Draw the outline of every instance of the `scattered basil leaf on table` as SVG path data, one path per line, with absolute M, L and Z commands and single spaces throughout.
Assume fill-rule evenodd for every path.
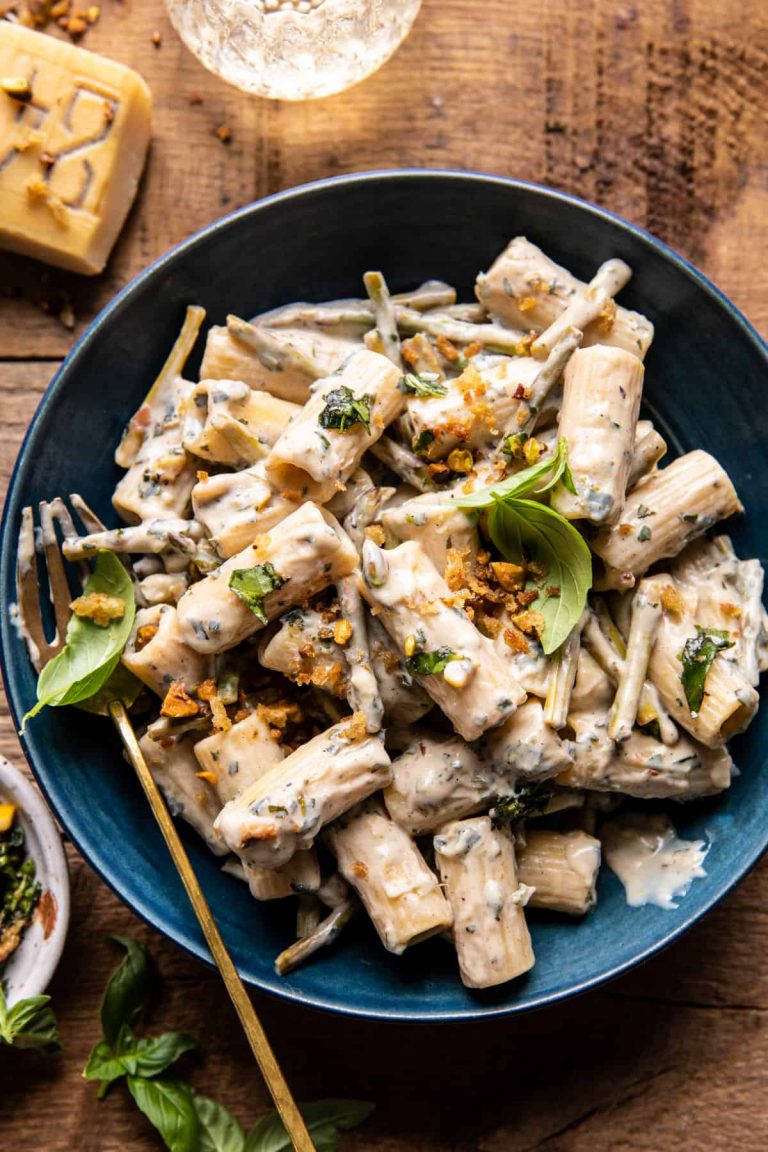
M 154 1038 L 140 1038 L 121 1058 L 126 1071 L 131 1075 L 146 1078 L 153 1078 L 165 1071 L 185 1053 L 194 1050 L 197 1046 L 195 1041 L 185 1034 L 171 1031 Z
M 116 668 L 132 629 L 136 610 L 133 586 L 129 574 L 119 560 L 108 550 L 99 550 L 94 570 L 86 582 L 82 595 L 86 597 L 96 592 L 121 599 L 126 607 L 121 619 L 111 620 L 107 626 L 101 627 L 88 618 L 73 614 L 68 625 L 64 647 L 43 669 L 38 679 L 36 704 L 23 718 L 22 727 L 45 706 L 61 706 L 79 703 L 94 696 L 102 687 Z
M 286 582 L 276 571 L 271 562 L 246 569 L 236 569 L 230 574 L 229 587 L 247 606 L 260 621 L 265 625 L 269 622 L 263 607 L 263 602 L 266 595 L 281 588 Z
M 430 397 L 441 397 L 447 395 L 447 386 L 442 382 L 439 373 L 429 372 L 420 373 L 406 373 L 402 378 L 399 385 L 400 390 L 423 398 Z
M 691 714 L 695 715 L 699 712 L 704 696 L 706 680 L 717 654 L 734 646 L 728 631 L 704 628 L 697 626 L 697 635 L 686 640 L 684 647 L 679 657 L 682 663 L 681 680 Z
M 317 1152 L 336 1152 L 341 1133 L 359 1125 L 374 1111 L 374 1104 L 363 1101 L 340 1099 L 328 1099 L 309 1104 L 299 1105 Z M 292 1144 L 282 1123 L 276 1113 L 270 1113 L 257 1123 L 246 1138 L 244 1152 L 291 1152 Z
M 40 1050 L 51 1053 L 59 1050 L 60 1046 L 55 1015 L 50 1007 L 50 996 L 43 995 L 22 999 L 9 1008 L 4 988 L 0 982 L 0 1047 L 7 1045 L 17 1049 Z
M 451 647 L 444 646 L 430 652 L 417 652 L 406 658 L 405 665 L 408 672 L 412 675 L 423 676 L 437 674 L 443 671 L 449 662 L 460 659 Z
M 101 1023 L 105 1040 L 111 1046 L 118 1044 L 122 1033 L 131 1029 L 146 1006 L 150 992 L 156 980 L 149 954 L 143 945 L 129 937 L 111 936 L 111 940 L 126 950 L 126 954 L 108 981 L 101 1004 Z
M 371 407 L 374 397 L 368 394 L 358 397 L 346 386 L 342 386 L 327 393 L 325 406 L 319 417 L 321 427 L 345 432 L 359 423 L 370 433 Z
M 158 1132 L 170 1152 L 281 1152 L 292 1148 L 291 1141 L 275 1110 L 262 1117 L 246 1137 L 239 1122 L 224 1106 L 196 1092 L 187 1082 L 163 1075 L 178 1058 L 196 1046 L 193 1040 L 180 1032 L 166 1032 L 155 1038 L 136 1038 L 133 1029 L 147 1001 L 153 980 L 153 969 L 147 950 L 138 942 L 126 937 L 112 937 L 127 953 L 108 982 L 102 1002 L 101 1017 L 104 1039 L 95 1044 L 83 1072 L 84 1079 L 100 1081 L 99 1098 L 103 1097 L 110 1084 L 123 1078 L 136 1104 Z M 365 1120 L 374 1106 L 363 1101 L 333 1099 L 300 1106 L 318 1152 L 337 1152 L 340 1134 Z M 4 1037 L 4 1000 L 0 999 L 0 1043 Z M 36 999 L 47 1003 L 47 996 Z
M 174 1152 L 198 1152 L 198 1121 L 192 1098 L 192 1092 L 186 1084 L 172 1079 L 146 1079 L 140 1076 L 128 1076 L 127 1081 L 128 1088 L 138 1107 L 161 1135 L 167 1148 Z
M 198 1152 L 245 1152 L 245 1136 L 239 1123 L 226 1108 L 210 1098 L 194 1092 L 192 1100 L 198 1122 Z

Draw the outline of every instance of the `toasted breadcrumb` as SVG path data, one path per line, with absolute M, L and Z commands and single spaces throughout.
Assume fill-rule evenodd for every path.
M 504 631 L 504 640 L 508 647 L 515 653 L 526 654 L 530 652 L 530 646 L 528 641 L 522 633 L 516 629 L 506 628 Z
M 176 680 L 171 683 L 160 711 L 162 715 L 172 718 L 186 718 L 198 715 L 200 711 L 200 706 L 186 691 L 182 680 Z
M 366 720 L 364 714 L 359 711 L 353 714 L 347 721 L 342 723 L 339 728 L 339 736 L 343 739 L 350 741 L 361 740 L 365 738 L 368 734 Z
M 383 527 L 379 524 L 371 524 L 366 527 L 364 531 L 365 536 L 382 548 L 386 542 L 386 536 Z
M 663 586 L 660 597 L 662 606 L 665 611 L 674 614 L 682 614 L 685 610 L 685 605 L 683 600 L 676 588 L 672 584 Z
M 333 630 L 333 638 L 336 644 L 343 646 L 348 643 L 352 636 L 352 626 L 349 620 L 345 619 L 340 619 L 335 624 Z
M 107 628 L 113 621 L 122 619 L 125 614 L 125 602 L 122 598 L 108 595 L 104 593 L 95 592 L 76 598 L 69 606 L 78 617 L 89 619 L 100 628 Z

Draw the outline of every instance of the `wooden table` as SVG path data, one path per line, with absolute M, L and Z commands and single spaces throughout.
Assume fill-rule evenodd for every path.
M 4 481 L 39 397 L 77 333 L 127 280 L 172 245 L 220 215 L 269 192 L 328 174 L 402 165 L 483 169 L 553 185 L 596 201 L 647 227 L 702 266 L 764 333 L 768 333 L 768 283 L 766 279 L 768 164 L 768 7 L 731 0 L 660 0 L 517 3 L 505 0 L 427 0 L 411 37 L 389 65 L 350 93 L 318 103 L 292 106 L 247 98 L 205 73 L 175 38 L 158 0 L 104 0 L 100 22 L 87 35 L 86 45 L 141 69 L 155 92 L 155 140 L 141 194 L 105 275 L 92 283 L 0 255 L 0 462 Z M 306 1012 L 255 997 L 299 1099 L 347 1094 L 376 1100 L 379 1108 L 369 1125 L 345 1139 L 344 1149 L 386 1152 L 660 1152 L 763 1152 L 768 1145 L 768 866 L 761 867 L 687 938 L 645 968 L 566 1007 L 517 1020 L 443 1029 L 381 1026 Z M 78 1075 L 97 1032 L 98 999 L 116 956 L 105 940 L 107 932 L 133 933 L 150 945 L 166 983 L 151 1026 L 183 1028 L 202 1040 L 201 1056 L 184 1060 L 182 1073 L 250 1124 L 268 1104 L 217 977 L 138 922 L 72 850 L 73 919 L 63 962 L 51 987 L 61 1024 L 64 1054 L 48 1063 L 0 1057 L 0 1148 L 15 1152 L 156 1150 L 160 1143 L 121 1089 L 102 1103 Z M 1 750 L 19 761 L 18 746 L 6 717 Z M 75 334 L 55 316 L 70 299 L 78 319 Z M 232 131 L 229 145 L 214 134 L 221 124 Z

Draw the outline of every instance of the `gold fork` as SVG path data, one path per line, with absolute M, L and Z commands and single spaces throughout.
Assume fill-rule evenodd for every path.
M 221 935 L 166 805 L 143 756 L 124 702 L 117 698 L 106 704 L 104 713 L 111 717 L 147 798 L 243 1028 L 254 1056 L 296 1152 L 315 1152 L 315 1147 L 263 1028 Z M 71 593 L 56 533 L 56 522 L 60 525 L 65 537 L 78 534 L 66 504 L 59 498 L 39 505 L 41 539 L 57 630 L 50 642 L 46 636 L 41 611 L 33 510 L 27 506 L 23 511 L 19 539 L 17 578 L 19 613 L 27 635 L 27 647 L 37 672 L 62 649 L 70 612 Z M 72 496 L 71 501 L 87 531 L 104 531 L 104 525 L 79 496 Z M 86 573 L 80 565 L 81 582 Z

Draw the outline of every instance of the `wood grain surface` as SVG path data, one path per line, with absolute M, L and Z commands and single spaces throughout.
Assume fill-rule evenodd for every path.
M 83 327 L 127 280 L 172 245 L 220 215 L 274 190 L 338 172 L 407 165 L 470 167 L 542 182 L 588 197 L 646 226 L 701 266 L 764 333 L 768 333 L 768 284 L 764 268 L 768 243 L 768 5 L 757 0 L 648 0 L 631 3 L 549 0 L 531 6 L 503 0 L 426 0 L 405 46 L 377 75 L 345 95 L 306 105 L 276 104 L 242 96 L 203 71 L 177 41 L 157 0 L 104 0 L 100 22 L 87 34 L 86 45 L 141 69 L 153 89 L 156 107 L 153 149 L 141 193 L 105 275 L 90 282 L 0 254 L 0 474 L 5 485 L 22 434 L 56 366 Z M 255 997 L 299 1099 L 351 1094 L 378 1102 L 373 1120 L 343 1141 L 349 1152 L 664 1152 L 764 1152 L 768 1143 L 768 869 L 762 866 L 690 935 L 640 971 L 564 1007 L 512 1021 L 438 1029 L 375 1025 L 295 1009 Z M 101 1103 L 78 1075 L 97 1032 L 98 999 L 116 956 L 105 940 L 107 932 L 133 933 L 150 945 L 165 981 L 150 1026 L 182 1028 L 201 1039 L 201 1054 L 184 1058 L 180 1072 L 250 1123 L 269 1106 L 217 977 L 141 924 L 72 850 L 73 922 L 62 964 L 51 987 L 61 1024 L 64 1054 L 50 1061 L 0 1054 L 0 1151 L 5 1152 L 149 1152 L 160 1143 L 121 1089 Z M 7 716 L 1 718 L 0 749 L 18 762 L 21 755 Z M 56 315 L 70 301 L 78 318 L 72 333 Z M 222 123 L 232 131 L 229 145 L 214 134 Z

